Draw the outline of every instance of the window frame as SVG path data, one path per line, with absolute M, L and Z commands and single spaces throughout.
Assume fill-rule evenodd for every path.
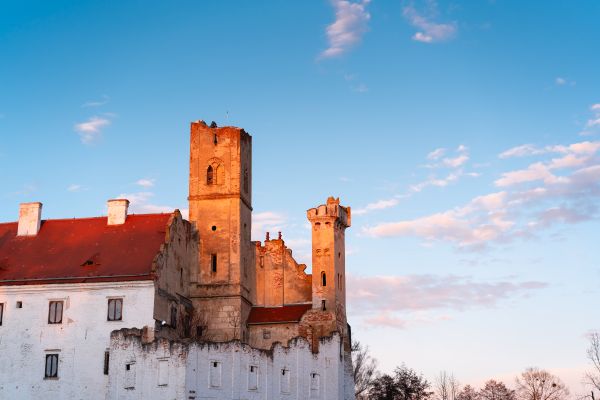
M 109 298 L 107 302 L 107 321 L 111 322 L 122 321 L 123 321 L 123 298 Z M 119 314 L 119 318 L 116 318 L 116 304 L 120 304 Z M 111 319 L 111 302 L 114 302 L 115 305 L 113 311 L 113 316 Z
M 45 368 L 44 379 L 58 379 L 58 372 L 59 354 L 57 353 L 49 353 L 45 355 Z M 48 367 L 48 362 L 50 359 L 50 370 Z M 55 360 L 55 363 L 53 364 L 53 360 Z M 52 374 L 53 370 L 55 372 Z M 54 365 L 54 369 L 52 368 Z
M 48 324 L 53 325 L 57 325 L 62 324 L 64 313 L 64 300 L 50 300 L 49 302 L 48 313 Z M 58 307 L 57 307 L 60 303 L 60 317 L 61 318 L 57 319 L 57 311 Z M 54 307 L 55 305 L 54 310 L 53 309 L 53 305 Z

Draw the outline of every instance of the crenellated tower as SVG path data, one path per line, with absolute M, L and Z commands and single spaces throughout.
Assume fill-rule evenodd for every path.
M 208 339 L 215 340 L 247 339 L 246 320 L 255 297 L 255 272 L 254 249 L 250 242 L 252 202 L 252 137 L 242 129 L 234 127 L 217 127 L 214 123 L 209 126 L 202 120 L 191 124 L 189 193 L 189 218 L 199 231 L 201 243 L 198 269 L 192 295 L 196 308 L 200 313 L 202 336 Z
M 345 231 L 351 224 L 351 209 L 340 205 L 339 198 L 329 197 L 326 204 L 308 210 L 307 215 L 312 227 L 312 297 L 313 309 L 319 309 L 335 313 L 339 323 L 345 325 L 346 321 L 345 252 Z

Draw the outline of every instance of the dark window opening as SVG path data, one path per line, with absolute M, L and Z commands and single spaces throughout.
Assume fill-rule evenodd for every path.
M 183 288 L 184 283 L 183 280 L 183 268 L 180 268 L 180 288 Z
M 212 228 L 212 231 L 216 231 L 217 229 L 217 227 L 216 226 L 212 226 L 211 230 Z
M 47 354 L 46 356 L 45 369 L 45 378 L 57 378 L 58 376 L 57 372 L 58 368 L 58 354 Z
M 171 307 L 170 316 L 170 324 L 172 328 L 176 328 L 177 326 L 177 308 L 174 306 Z
M 246 167 L 244 170 L 244 177 L 243 186 L 245 193 L 248 193 L 249 191 L 249 181 L 248 170 Z
M 254 373 L 253 372 L 255 371 L 255 367 L 254 366 L 250 366 L 250 372 Z
M 322 311 L 326 311 L 326 300 L 322 300 Z
M 104 366 L 103 371 L 104 375 L 108 375 L 109 373 L 109 351 L 105 351 L 104 356 Z
M 217 271 L 217 254 L 211 254 L 211 269 L 212 273 L 216 273 Z
M 21 309 L 23 305 L 22 301 L 17 301 L 16 304 L 16 308 Z
M 123 299 L 109 299 L 108 302 L 108 311 L 107 320 L 110 321 L 121 321 L 122 319 L 122 315 Z
M 217 368 L 218 366 L 218 362 L 213 362 L 213 368 Z
M 322 285 L 323 287 L 327 286 L 326 272 L 322 272 L 321 277 L 322 281 Z
M 126 371 L 130 371 L 131 369 L 131 364 L 126 364 Z
M 184 320 L 184 337 L 190 337 L 191 335 L 191 319 L 190 315 L 186 313 Z
M 207 185 L 212 185 L 214 182 L 214 171 L 212 166 L 209 166 L 207 169 Z
M 0 303 L 0 326 L 2 326 L 3 317 L 3 313 L 4 305 L 3 303 Z
M 216 145 L 218 143 L 218 139 L 217 134 L 214 134 L 213 141 L 214 144 Z M 215 125 L 214 128 L 215 126 L 216 128 L 216 124 L 214 124 L 214 121 L 213 124 Z M 211 128 L 212 126 L 213 128 L 212 124 L 211 123 Z
M 49 306 L 48 323 L 51 324 L 60 324 L 62 323 L 63 311 L 63 301 L 50 301 Z

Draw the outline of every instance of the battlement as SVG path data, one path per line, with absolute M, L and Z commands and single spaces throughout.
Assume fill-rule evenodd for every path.
M 332 219 L 337 220 L 345 228 L 351 227 L 351 208 L 342 206 L 341 207 L 339 198 L 329 197 L 326 204 L 307 210 L 307 217 L 309 221 L 314 222 L 321 220 L 328 220 Z
M 192 132 L 197 130 L 198 131 L 208 131 L 212 133 L 224 134 L 228 136 L 234 135 L 243 138 L 248 138 L 251 136 L 242 128 L 231 126 L 218 126 L 214 121 L 209 125 L 203 120 L 199 120 L 191 123 L 191 128 Z M 219 138 L 212 138 L 217 140 Z

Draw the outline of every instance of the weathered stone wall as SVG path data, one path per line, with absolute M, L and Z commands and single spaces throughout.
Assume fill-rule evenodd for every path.
M 220 343 L 172 342 L 163 339 L 147 344 L 142 343 L 141 332 L 122 331 L 112 333 L 109 399 L 188 399 L 192 400 L 207 399 L 245 399 L 249 400 L 274 399 L 304 400 L 308 399 L 347 400 L 354 399 L 350 354 L 344 351 L 340 339 L 337 335 L 321 340 L 319 354 L 313 354 L 308 343 L 302 339 L 294 340 L 288 349 L 276 344 L 270 351 L 254 349 L 237 341 Z
M 193 325 L 194 313 L 192 302 L 189 298 L 190 278 L 196 273 L 198 262 L 198 248 L 199 242 L 198 233 L 190 222 L 183 220 L 180 212 L 176 210 L 167 224 L 165 236 L 165 242 L 153 262 L 153 272 L 156 276 L 156 291 L 154 299 L 154 318 L 158 321 L 163 321 L 167 323 L 166 328 L 175 329 L 173 333 L 175 337 L 186 333 L 184 328 L 185 324 Z M 173 307 L 177 308 L 176 326 L 171 328 L 171 312 Z
M 261 324 L 255 324 L 249 325 L 250 343 L 253 347 L 261 349 L 270 349 L 273 343 L 281 343 L 284 347 L 289 345 L 289 341 L 300 336 L 299 324 L 294 322 L 294 323 Z
M 109 378 L 103 372 L 105 351 L 110 347 L 110 331 L 127 327 L 154 326 L 153 310 L 155 290 L 154 281 L 133 281 L 125 282 L 13 286 L 3 287 L 0 291 L 0 303 L 5 303 L 0 335 L 0 399 L 104 399 Z M 107 321 L 107 304 L 109 298 L 123 298 L 123 321 Z M 62 324 L 48 324 L 49 300 L 60 300 L 64 302 Z M 44 379 L 46 354 L 59 354 L 58 378 Z M 16 308 L 17 301 L 22 301 L 22 308 Z
M 311 275 L 305 273 L 306 265 L 297 263 L 293 257 L 291 249 L 287 248 L 283 239 L 272 239 L 265 241 L 263 246 L 260 242 L 255 242 L 256 254 L 256 301 L 255 305 L 268 307 L 311 302 L 311 291 L 312 279 Z

